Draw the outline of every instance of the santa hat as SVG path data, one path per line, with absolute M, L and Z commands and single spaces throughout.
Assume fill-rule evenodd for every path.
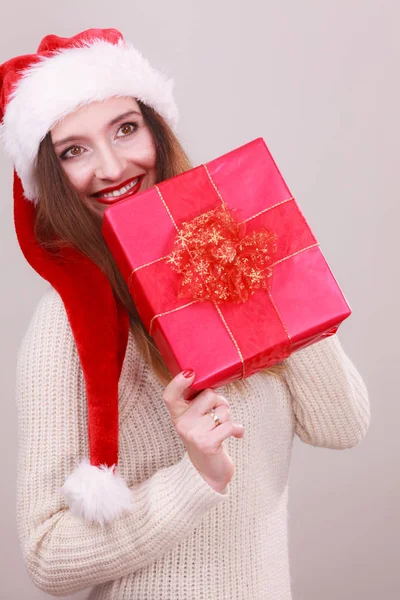
M 179 115 L 172 94 L 173 82 L 152 67 L 145 58 L 114 29 L 89 29 L 70 38 L 49 35 L 42 40 L 36 54 L 16 57 L 0 66 L 0 135 L 14 165 L 14 219 L 18 240 L 25 257 L 32 267 L 57 290 L 63 301 L 73 333 L 85 378 L 88 408 L 88 431 L 90 454 L 68 477 L 62 491 L 72 512 L 90 522 L 105 523 L 134 508 L 131 491 L 118 473 L 118 384 L 128 339 L 129 315 L 115 295 L 107 278 L 93 262 L 73 248 L 65 249 L 55 258 L 37 244 L 34 233 L 35 206 L 39 199 L 34 174 L 34 168 L 40 144 L 51 128 L 66 115 L 84 105 L 117 96 L 131 96 L 153 108 L 175 129 Z

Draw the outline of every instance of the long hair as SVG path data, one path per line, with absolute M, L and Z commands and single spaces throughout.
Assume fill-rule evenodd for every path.
M 38 202 L 35 219 L 35 233 L 38 243 L 49 252 L 55 252 L 65 246 L 72 246 L 93 261 L 107 277 L 115 295 L 128 311 L 130 318 L 130 328 L 140 351 L 155 374 L 164 385 L 171 381 L 171 375 L 162 357 L 153 340 L 144 327 L 126 284 L 101 233 L 101 216 L 90 209 L 81 199 L 78 192 L 70 183 L 61 166 L 54 149 L 50 132 L 40 144 L 35 170 L 35 175 L 38 186 Z M 189 170 L 193 166 L 178 140 L 164 119 L 154 110 L 137 100 L 145 122 L 152 135 L 156 151 L 156 179 L 157 183 Z M 279 375 L 284 367 L 284 362 L 264 370 L 272 374 Z

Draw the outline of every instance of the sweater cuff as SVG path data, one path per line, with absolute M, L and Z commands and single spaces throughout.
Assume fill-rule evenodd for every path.
M 188 453 L 186 450 L 180 462 L 182 469 L 182 476 L 184 480 L 190 481 L 190 489 L 192 493 L 195 493 L 204 500 L 208 498 L 211 503 L 210 506 L 217 504 L 224 498 L 228 498 L 230 496 L 229 485 L 221 493 L 212 488 L 197 470 L 191 461 Z
M 178 543 L 191 529 L 198 524 L 209 510 L 228 499 L 230 495 L 229 487 L 225 488 L 224 493 L 219 493 L 210 486 L 193 465 L 186 451 L 178 463 L 159 470 L 148 480 L 132 488 L 136 509 L 139 515 L 148 508 L 150 502 L 160 522 L 168 518 L 169 525 L 164 537 L 171 537 L 168 543 L 169 547 L 175 538 Z

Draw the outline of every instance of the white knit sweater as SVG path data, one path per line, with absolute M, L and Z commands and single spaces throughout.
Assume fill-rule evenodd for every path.
M 97 600 L 289 600 L 291 596 L 287 536 L 288 473 L 294 433 L 306 443 L 330 448 L 343 449 L 355 446 L 366 434 L 370 418 L 370 407 L 366 388 L 357 370 L 344 352 L 336 335 L 293 354 L 287 361 L 288 369 L 282 380 L 264 372 L 253 375 L 235 388 L 232 384 L 218 390 L 230 400 L 232 419 L 245 425 L 244 439 L 229 438 L 224 444 L 235 465 L 235 476 L 223 494 L 214 491 L 194 468 L 174 427 L 162 397 L 163 386 L 157 381 L 139 353 L 131 335 L 120 381 L 120 472 L 134 492 L 135 509 L 107 526 L 89 525 L 71 515 L 59 490 L 66 477 L 88 452 L 87 415 L 84 379 L 72 334 L 61 299 L 53 289 L 41 300 L 21 346 L 17 369 L 17 392 L 19 441 L 17 519 L 24 560 L 35 585 L 50 594 L 60 597 L 93 586 L 89 599 Z

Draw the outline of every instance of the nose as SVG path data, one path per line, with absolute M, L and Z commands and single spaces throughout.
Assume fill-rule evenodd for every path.
M 120 180 L 127 166 L 127 161 L 123 156 L 119 155 L 117 149 L 107 145 L 103 145 L 105 146 L 97 150 L 96 157 L 95 175 L 97 179 L 116 181 Z

